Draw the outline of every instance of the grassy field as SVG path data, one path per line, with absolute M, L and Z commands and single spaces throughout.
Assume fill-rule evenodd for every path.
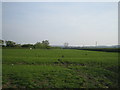
M 69 49 L 53 49 L 49 50 L 39 49 L 35 49 L 31 50 L 27 49 L 3 49 L 2 55 L 3 71 L 3 77 L 2 75 L 3 83 L 3 88 L 114 88 L 118 87 L 118 53 L 109 52 L 89 51 Z

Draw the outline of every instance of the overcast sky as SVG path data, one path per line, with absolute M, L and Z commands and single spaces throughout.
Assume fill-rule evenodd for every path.
M 100 45 L 113 45 L 118 44 L 118 3 L 112 2 L 107 2 L 99 3 L 101 2 L 93 3 L 95 2 L 85 3 L 81 2 L 77 3 L 78 2 L 72 3 L 74 2 L 69 3 L 61 2 L 56 2 L 58 3 L 52 2 L 47 3 L 39 2 L 34 3 L 32 2 L 23 2 L 14 3 L 10 2 L 6 3 L 4 2 L 2 5 L 2 12 L 3 16 L 2 21 L 3 26 L 2 33 L 2 39 L 7 40 L 11 40 L 21 44 L 28 43 L 33 43 L 40 42 L 43 40 L 49 40 L 50 44 L 53 45 L 63 45 L 64 42 L 68 42 L 70 46 L 71 45 L 81 45 L 79 46 L 86 45 L 95 45 L 96 40 L 97 41 L 99 46 Z

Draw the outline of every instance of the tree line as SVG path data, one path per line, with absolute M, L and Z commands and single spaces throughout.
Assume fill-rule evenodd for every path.
M 49 41 L 47 40 L 43 40 L 42 42 L 38 42 L 34 44 L 17 44 L 16 42 L 12 41 L 8 41 L 0 40 L 0 45 L 3 47 L 9 47 L 13 48 L 11 47 L 22 48 L 32 48 L 36 49 L 34 48 L 45 49 L 57 48 L 61 48 L 59 47 L 53 47 L 49 45 Z

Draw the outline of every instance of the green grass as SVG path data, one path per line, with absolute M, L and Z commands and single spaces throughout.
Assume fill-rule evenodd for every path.
M 2 55 L 3 54 L 2 60 L 3 66 L 3 88 L 114 88 L 118 87 L 118 53 L 106 52 L 90 51 L 67 49 L 53 49 L 49 50 L 39 49 L 35 49 L 31 50 L 27 49 L 3 49 Z M 64 57 L 61 56 L 63 55 Z M 59 59 L 60 61 L 57 60 Z

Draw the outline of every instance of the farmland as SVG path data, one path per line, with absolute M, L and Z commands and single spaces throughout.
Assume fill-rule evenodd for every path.
M 114 88 L 118 87 L 118 53 L 113 52 L 109 52 L 89 51 L 84 50 L 64 49 L 31 49 L 33 50 L 27 49 L 3 49 L 2 52 L 2 63 L 3 65 L 2 70 L 3 88 Z

